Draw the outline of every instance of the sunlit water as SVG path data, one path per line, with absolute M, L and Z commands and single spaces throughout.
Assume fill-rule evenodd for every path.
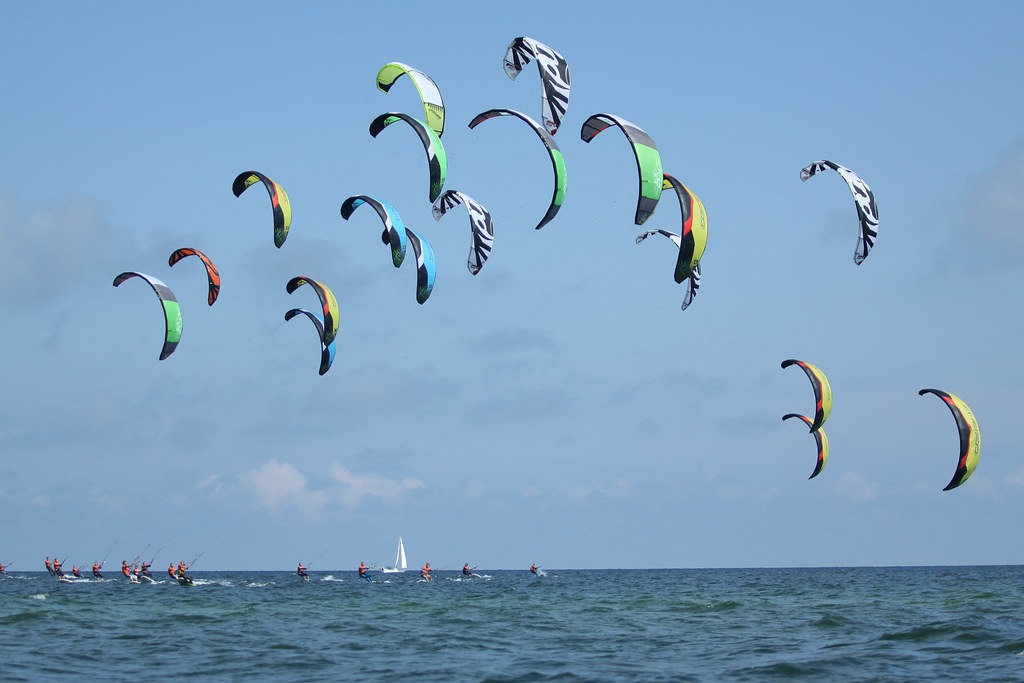
M 515 681 L 858 680 L 1024 680 L 1024 567 L 705 570 L 550 570 L 539 579 L 524 571 L 492 571 L 471 579 L 442 571 L 432 583 L 418 582 L 416 572 L 360 581 L 353 571 L 314 573 L 309 583 L 285 572 L 196 572 L 197 585 L 188 587 L 167 581 L 133 586 L 120 579 L 62 585 L 44 574 L 16 572 L 0 581 L 0 668 L 4 680 L 104 679 L 301 680 Z

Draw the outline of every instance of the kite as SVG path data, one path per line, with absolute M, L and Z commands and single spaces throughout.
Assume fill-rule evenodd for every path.
M 819 428 L 811 431 L 814 436 L 817 447 L 817 458 L 816 465 L 809 479 L 812 479 L 819 474 L 827 463 L 829 454 L 829 444 L 828 439 L 823 429 Z M 801 420 L 811 428 L 812 420 L 805 416 L 793 413 L 790 413 L 783 416 L 784 421 L 791 418 L 797 418 Z
M 393 205 L 364 195 L 348 197 L 341 206 L 340 212 L 343 219 L 348 220 L 357 207 L 366 204 L 372 207 L 384 223 L 384 228 L 381 237 L 383 243 L 390 246 L 393 263 L 396 268 L 401 266 L 405 258 L 407 246 L 405 225 L 401 217 Z
M 156 294 L 160 301 L 164 312 L 166 327 L 165 338 L 159 360 L 164 360 L 174 352 L 180 340 L 183 326 L 179 303 L 172 292 L 165 283 L 154 277 L 140 272 L 129 271 L 119 274 L 113 281 L 113 286 L 117 287 L 126 280 L 135 277 L 141 278 L 148 283 Z
M 434 202 L 440 195 L 445 181 L 447 170 L 447 160 L 445 151 L 442 143 L 436 132 L 421 121 L 406 114 L 394 112 L 387 112 L 374 119 L 370 124 L 369 133 L 375 138 L 386 127 L 400 120 L 404 121 L 410 125 L 420 138 L 425 149 L 428 161 L 430 182 L 429 193 L 429 202 Z
M 554 218 L 563 203 L 566 186 L 566 168 L 564 158 L 553 136 L 539 124 L 528 116 L 518 111 L 507 109 L 492 109 L 477 115 L 468 125 L 472 129 L 484 121 L 501 116 L 511 116 L 516 117 L 527 123 L 535 132 L 548 150 L 554 174 L 554 188 L 552 198 L 544 216 L 535 229 L 540 229 Z
M 689 281 L 689 285 L 681 306 L 681 310 L 686 310 L 692 302 L 699 288 L 700 284 L 701 271 L 699 262 L 697 262 L 688 276 Z M 669 239 L 680 251 L 683 247 L 683 242 L 681 237 L 674 233 L 660 229 L 648 231 L 643 233 L 636 238 L 636 243 L 640 244 L 649 237 L 659 233 Z M 676 280 L 679 284 L 683 281 L 677 278 Z M 676 273 L 678 274 L 678 259 Z
M 429 242 L 410 229 L 406 227 L 407 237 L 413 248 L 417 264 L 417 289 L 416 299 L 419 304 L 423 304 L 430 295 L 434 284 L 436 270 L 434 253 Z
M 257 182 L 262 181 L 269 193 L 273 210 L 274 230 L 274 244 L 279 248 L 284 244 L 290 228 L 292 215 L 290 200 L 284 189 L 273 180 L 259 172 L 250 170 L 243 172 L 237 176 L 233 182 L 232 189 L 234 195 L 238 197 L 249 187 Z
M 832 393 L 829 381 L 823 372 L 812 364 L 793 359 L 787 359 L 780 364 L 783 369 L 795 364 L 803 369 L 811 383 L 815 399 L 815 412 L 813 421 L 809 423 L 810 431 L 817 431 L 824 423 L 830 414 L 832 406 Z
M 407 75 L 416 88 L 423 106 L 427 124 L 439 137 L 443 135 L 445 114 L 443 101 L 438 86 L 428 75 L 414 68 L 399 62 L 389 62 L 380 69 L 376 78 L 376 86 L 387 94 L 400 76 Z
M 200 259 L 204 265 L 208 276 L 208 305 L 212 306 L 218 298 L 220 287 L 220 276 L 217 268 L 207 256 L 197 249 L 185 247 L 175 251 L 169 256 L 168 265 L 172 267 L 178 262 L 184 258 L 194 255 Z
M 699 264 L 706 248 L 708 232 L 707 212 L 698 196 L 670 174 L 664 173 L 663 178 L 663 190 L 674 189 L 680 204 L 681 222 L 680 247 L 674 275 L 676 283 L 681 283 L 696 271 L 699 280 Z
M 447 190 L 434 204 L 432 209 L 433 217 L 437 222 L 451 208 L 462 203 L 466 208 L 469 214 L 471 233 L 471 245 L 467 265 L 469 272 L 474 276 L 481 270 L 491 251 L 494 235 L 494 230 L 491 215 L 485 207 L 467 195 L 458 190 Z
M 977 419 L 965 402 L 955 395 L 947 392 L 935 389 L 920 389 L 919 395 L 930 393 L 934 394 L 943 400 L 953 415 L 958 429 L 960 446 L 957 467 L 951 480 L 943 490 L 949 491 L 963 484 L 973 473 L 977 466 L 980 454 L 981 442 L 980 430 Z
M 548 132 L 553 136 L 557 131 L 568 107 L 570 86 L 570 76 L 567 62 L 560 54 L 548 46 L 528 37 L 516 37 L 508 46 L 504 59 L 504 70 L 510 79 L 515 80 L 525 67 L 532 59 L 536 59 L 542 86 L 542 117 Z
M 335 344 L 324 345 L 323 340 L 325 331 L 323 323 L 316 314 L 304 309 L 295 308 L 286 312 L 284 318 L 287 321 L 300 314 L 306 315 L 312 322 L 317 329 L 321 345 L 321 361 L 319 370 L 319 374 L 322 376 L 329 370 L 333 362 L 335 355 Z
M 862 178 L 853 171 L 826 159 L 814 162 L 801 170 L 800 177 L 802 181 L 806 181 L 817 173 L 828 168 L 836 171 L 847 183 L 855 200 L 859 221 L 860 230 L 854 257 L 855 264 L 859 265 L 865 260 L 876 239 L 879 221 L 877 205 L 872 191 Z
M 316 292 L 322 305 L 324 333 L 322 342 L 326 346 L 331 346 L 335 340 L 338 332 L 340 313 L 338 303 L 332 291 L 320 282 L 304 276 L 297 276 L 288 281 L 286 285 L 286 290 L 290 294 L 303 285 L 309 285 Z
M 581 131 L 581 139 L 588 143 L 598 134 L 613 125 L 621 129 L 633 148 L 639 175 L 639 194 L 635 217 L 635 225 L 642 225 L 654 212 L 662 192 L 664 179 L 660 155 L 655 144 L 645 131 L 626 120 L 612 114 L 594 114 L 584 122 Z

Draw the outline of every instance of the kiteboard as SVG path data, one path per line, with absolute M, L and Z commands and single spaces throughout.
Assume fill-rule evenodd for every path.
M 178 581 L 179 585 L 190 585 L 188 586 L 194 585 L 192 578 L 185 576 L 187 577 L 176 577 L 177 581 Z

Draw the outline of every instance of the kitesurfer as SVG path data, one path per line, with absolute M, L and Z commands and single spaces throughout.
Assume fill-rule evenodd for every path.
M 363 561 L 361 562 L 358 570 L 358 576 L 368 581 L 372 581 L 371 577 L 370 577 L 368 569 Z
M 168 567 L 167 572 L 169 577 L 174 578 L 175 578 L 175 565 L 171 562 Z
M 104 578 L 100 572 L 100 568 L 102 567 L 102 563 L 96 563 L 95 561 L 92 567 L 92 571 L 94 578 L 100 579 Z
M 151 565 L 144 562 L 141 563 L 140 573 L 141 575 L 149 577 L 150 575 L 149 569 Z
M 55 576 L 49 556 L 47 556 L 45 560 L 45 567 L 47 571 L 50 576 Z
M 532 563 L 530 568 L 530 572 L 535 575 L 539 575 L 538 571 L 539 567 L 534 563 Z
M 56 576 L 61 577 L 63 576 L 62 567 L 62 562 L 55 557 L 52 563 L 53 567 L 53 571 Z
M 471 569 L 469 564 L 465 563 L 462 569 L 462 574 L 465 576 L 470 576 L 471 574 Z
M 421 579 L 429 583 L 432 580 L 430 564 L 428 561 L 421 569 L 420 574 Z
M 5 574 L 8 565 L 3 565 L 5 564 L 0 563 L 0 574 Z
M 188 582 L 190 580 L 186 573 L 190 566 L 186 564 L 184 560 L 181 560 L 177 568 L 176 575 L 179 581 L 179 582 L 184 581 Z
M 308 568 L 300 562 L 297 568 L 297 575 L 305 579 L 308 579 L 308 575 L 306 569 Z
M 123 560 L 121 570 L 122 574 L 127 578 L 130 578 L 131 569 L 125 560 Z
M 77 578 L 82 578 L 80 571 L 80 569 L 76 566 L 78 565 L 73 565 L 72 571 L 72 575 Z

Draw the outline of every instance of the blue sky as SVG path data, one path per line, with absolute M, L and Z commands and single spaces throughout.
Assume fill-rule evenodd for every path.
M 185 4 L 22 4 L 7 10 L 0 68 L 0 303 L 4 311 L 0 409 L 0 560 L 26 570 L 54 553 L 88 564 L 114 547 L 109 563 L 163 546 L 158 562 L 204 555 L 198 568 L 344 568 L 392 561 L 397 535 L 404 535 L 411 564 L 441 567 L 676 567 L 1020 563 L 1024 472 L 1017 421 L 1022 405 L 1020 292 L 1024 273 L 1024 95 L 1019 74 L 1024 9 L 1013 3 L 857 3 L 673 3 L 647 17 L 614 4 L 571 5 L 393 4 L 386 10 L 322 3 Z M 644 128 L 658 144 L 665 169 L 689 185 L 707 205 L 710 230 L 700 293 L 685 313 L 668 241 L 633 242 L 644 228 L 678 229 L 678 209 L 669 193 L 643 229 L 632 224 L 637 176 L 625 138 L 611 130 L 585 145 L 578 129 L 592 113 L 615 113 Z M 432 220 L 423 149 L 408 129 L 368 135 L 369 121 L 384 111 L 422 112 L 406 78 L 385 95 L 373 83 L 380 66 L 402 61 L 432 75 L 446 99 L 447 188 L 463 190 L 493 212 L 496 234 L 491 258 L 476 278 L 465 269 L 470 236 L 464 211 Z M 466 127 L 481 110 L 506 106 L 540 118 L 540 84 L 532 67 L 513 83 L 500 67 L 507 44 L 521 34 L 549 44 L 569 60 L 573 92 L 558 140 L 569 172 L 565 204 L 554 222 L 535 232 L 551 193 L 551 168 L 535 135 L 512 118 Z M 413 268 L 393 269 L 370 210 L 341 221 L 339 204 L 356 193 L 388 201 L 434 245 L 439 275 L 429 302 L 417 305 Z M 335 291 L 342 311 L 337 360 L 323 378 L 311 325 L 282 320 L 286 309 L 314 306 L 310 291 L 284 292 L 296 274 L 320 279 Z M 846 185 L 834 172 L 800 183 L 800 167 L 824 157 L 856 170 L 874 189 L 881 219 L 876 245 L 863 266 L 853 264 L 857 215 Z M 829 375 L 834 393 L 829 466 L 813 481 L 814 440 L 782 414 L 812 411 L 809 384 L 785 359 L 812 361 Z M 956 466 L 956 430 L 947 409 L 924 386 L 952 391 L 970 404 L 980 421 L 984 445 L 976 474 L 957 491 L 941 492 Z M 182 304 L 185 334 L 174 356 L 159 362 L 162 316 L 151 291 L 138 281 L 111 288 L 115 274 L 140 270 L 166 281 Z M 287 244 L 274 249 L 266 193 L 230 194 L 236 173 L 259 169 L 287 188 L 295 214 Z M 222 299 L 209 308 L 199 262 L 166 266 L 171 251 L 199 247 L 219 265 Z

